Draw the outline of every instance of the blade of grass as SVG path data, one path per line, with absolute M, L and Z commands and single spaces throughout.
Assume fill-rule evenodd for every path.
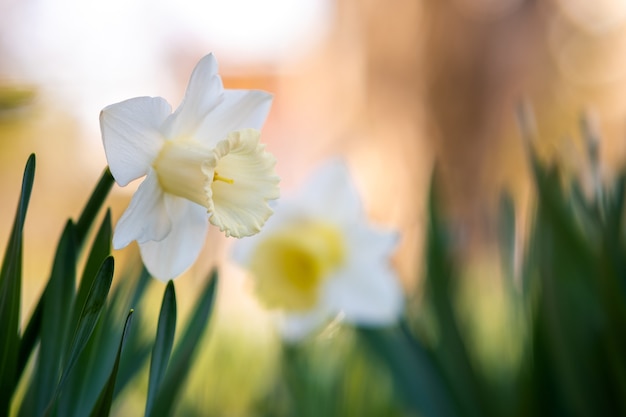
M 176 324 L 176 297 L 173 282 L 170 280 L 167 285 L 164 294 L 158 324 L 155 343 L 152 352 L 149 379 L 148 392 L 145 411 L 144 415 L 149 416 L 151 413 L 155 398 L 168 365 L 174 340 Z
M 121 356 L 125 342 L 131 323 L 134 310 L 131 309 L 127 316 L 119 346 L 114 364 L 108 379 L 100 394 L 96 403 L 90 414 L 91 417 L 108 417 L 109 415 L 112 404 L 114 398 L 115 386 Z
M 23 176 L 21 193 L 12 230 L 5 254 L 0 272 L 0 333 L 3 339 L 0 345 L 0 415 L 7 415 L 14 390 L 23 369 L 17 366 L 17 359 L 19 355 L 20 338 L 19 333 L 19 322 L 21 303 L 21 286 L 23 235 L 23 228 L 33 185 L 36 163 L 34 154 L 31 154 L 27 161 Z
M 168 416 L 172 414 L 178 396 L 183 386 L 191 366 L 194 352 L 206 328 L 211 315 L 214 303 L 218 277 L 216 270 L 212 270 L 211 276 L 194 309 L 190 320 L 173 354 L 165 376 L 162 382 L 152 410 L 151 417 Z

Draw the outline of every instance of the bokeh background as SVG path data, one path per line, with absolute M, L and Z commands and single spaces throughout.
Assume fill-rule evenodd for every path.
M 491 320 L 479 320 L 488 332 L 502 332 L 498 314 L 507 309 L 500 299 L 495 241 L 497 201 L 501 191 L 508 188 L 521 209 L 533 203 L 527 163 L 514 113 L 522 101 L 534 107 L 540 155 L 561 161 L 571 176 L 588 173 L 579 127 L 581 116 L 586 114 L 601 137 L 601 175 L 609 179 L 626 155 L 626 3 L 607 0 L 592 2 L 581 0 L 306 0 L 152 1 L 0 0 L 0 246 L 6 244 L 18 194 L 23 164 L 30 153 L 37 153 L 37 176 L 25 229 L 24 310 L 29 313 L 47 278 L 56 242 L 68 216 L 76 217 L 106 164 L 99 131 L 98 113 L 106 105 L 136 96 L 163 96 L 176 108 L 182 97 L 192 68 L 205 53 L 215 52 L 226 88 L 258 88 L 274 93 L 275 99 L 262 139 L 276 156 L 284 194 L 289 194 L 324 157 L 340 154 L 348 161 L 372 222 L 401 231 L 401 240 L 393 261 L 407 293 L 419 295 L 426 216 L 425 202 L 432 171 L 436 169 L 454 235 L 455 255 L 467 272 L 468 312 Z M 245 274 L 227 261 L 230 242 L 213 229 L 200 261 L 175 283 L 183 318 L 212 265 L 220 264 L 223 274 L 213 335 L 199 363 L 207 370 L 219 363 L 230 371 L 208 385 L 199 370 L 185 396 L 200 403 L 209 391 L 227 415 L 245 415 L 249 403 L 233 394 L 233 386 L 250 393 L 250 402 L 273 371 L 275 341 L 269 316 L 252 299 Z M 114 220 L 120 217 L 136 185 L 114 189 L 109 200 Z M 145 327 L 153 326 L 164 285 L 154 282 L 154 314 L 145 314 Z M 122 266 L 136 262 L 137 248 L 133 246 L 114 253 Z M 517 228 L 524 230 L 523 216 Z

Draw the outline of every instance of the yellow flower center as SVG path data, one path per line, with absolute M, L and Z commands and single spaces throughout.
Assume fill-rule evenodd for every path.
M 211 223 L 221 229 L 227 236 L 240 237 L 249 236 L 259 232 L 272 211 L 268 201 L 279 197 L 279 179 L 274 170 L 275 160 L 273 156 L 264 150 L 264 145 L 259 143 L 260 132 L 254 129 L 243 129 L 231 133 L 212 148 L 190 139 L 180 139 L 166 142 L 153 162 L 153 166 L 163 191 L 192 201 L 205 207 Z
M 210 203 L 206 188 L 214 181 L 220 181 L 231 184 L 235 181 L 229 178 L 222 178 L 217 172 L 213 172 L 212 179 L 206 167 L 207 162 L 215 158 L 213 150 L 196 141 L 188 140 L 167 141 L 152 165 L 157 174 L 160 185 L 165 192 L 187 199 L 208 208 Z
M 346 256 L 346 251 L 342 234 L 335 226 L 324 223 L 301 222 L 271 234 L 259 243 L 251 259 L 250 267 L 255 276 L 257 294 L 262 303 L 270 308 L 277 308 L 294 311 L 305 311 L 315 306 L 319 300 L 321 285 L 333 271 L 343 264 Z

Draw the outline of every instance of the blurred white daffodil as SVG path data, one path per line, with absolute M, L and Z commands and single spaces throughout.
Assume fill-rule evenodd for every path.
M 261 128 L 270 110 L 272 95 L 261 91 L 224 89 L 217 71 L 217 63 L 212 54 L 202 58 L 193 71 L 182 103 L 174 113 L 165 99 L 158 97 L 138 97 L 108 106 L 101 111 L 100 120 L 103 143 L 110 170 L 116 182 L 121 186 L 141 177 L 146 176 L 116 226 L 113 241 L 114 249 L 123 248 L 135 239 L 138 243 L 144 264 L 153 276 L 164 281 L 178 276 L 194 263 L 203 247 L 209 221 L 228 236 L 241 237 L 257 234 L 272 213 L 268 201 L 279 197 L 279 179 L 274 171 L 275 160 L 259 142 Z
M 336 318 L 353 324 L 381 326 L 395 322 L 403 307 L 403 293 L 396 275 L 390 265 L 390 257 L 397 243 L 397 236 L 395 232 L 376 230 L 368 226 L 356 188 L 352 183 L 347 167 L 339 160 L 333 160 L 319 169 L 297 195 L 290 199 L 282 198 L 275 207 L 275 213 L 259 235 L 237 242 L 233 254 L 235 261 L 247 267 L 252 274 L 255 292 L 261 303 L 267 307 L 281 312 L 283 337 L 289 341 L 297 341 Z

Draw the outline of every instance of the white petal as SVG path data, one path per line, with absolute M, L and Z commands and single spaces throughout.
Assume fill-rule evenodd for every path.
M 225 232 L 227 236 L 241 237 L 248 236 L 258 233 L 265 222 L 273 212 L 269 205 L 268 201 L 279 197 L 279 179 L 274 170 L 275 160 L 273 156 L 264 150 L 264 145 L 259 143 L 259 132 L 252 129 L 248 129 L 231 133 L 226 140 L 220 142 L 215 150 L 216 164 L 207 171 L 207 175 L 212 178 L 216 171 L 220 176 L 234 180 L 232 184 L 215 180 L 207 191 L 210 201 L 208 209 L 210 222 Z
M 391 267 L 390 260 L 391 253 L 397 242 L 397 236 L 393 233 L 368 230 L 361 227 L 352 230 L 348 233 L 351 247 L 351 258 L 347 266 L 328 279 L 324 292 L 324 297 L 327 303 L 345 314 L 345 320 L 351 323 L 367 325 L 386 325 L 395 322 L 401 313 L 403 306 L 403 292 L 397 276 Z
M 363 218 L 362 206 L 358 192 L 351 178 L 349 170 L 344 161 L 338 158 L 333 158 L 320 166 L 312 173 L 309 180 L 303 186 L 297 196 L 294 198 L 301 210 L 312 215 L 321 217 L 328 221 L 343 224 L 357 222 Z
M 164 140 L 160 130 L 163 123 L 171 113 L 171 106 L 163 98 L 139 97 L 108 106 L 101 111 L 100 118 L 100 125 L 104 147 L 108 163 L 112 174 L 118 184 L 124 186 L 133 180 L 143 176 L 147 173 Z
M 177 137 L 188 137 L 192 135 L 206 116 L 217 106 L 223 101 L 223 86 L 222 81 L 218 73 L 218 67 L 217 62 L 213 54 L 209 54 L 201 59 L 193 71 L 182 102 L 175 112 L 167 121 L 165 130 L 169 139 L 173 139 Z
M 131 199 L 129 206 L 118 221 L 113 238 L 113 245 L 115 249 L 120 249 L 126 246 L 135 239 L 140 243 L 152 240 L 161 240 L 169 233 L 172 225 L 165 205 L 164 194 L 159 185 L 157 177 L 154 171 L 150 171 L 147 176 Z
M 216 145 L 219 141 L 225 139 L 229 133 L 246 128 L 250 128 L 260 130 L 264 123 L 270 110 L 272 99 L 272 95 L 263 91 L 251 90 L 225 90 L 223 96 L 223 101 L 209 113 L 205 117 L 195 134 L 194 138 L 200 142 L 212 147 Z
M 144 264 L 153 277 L 165 282 L 178 276 L 187 270 L 197 258 L 204 244 L 208 225 L 206 212 L 205 208 L 199 205 L 178 197 L 166 195 L 165 199 L 168 212 L 172 222 L 171 232 L 163 239 L 159 241 L 148 241 L 139 244 L 141 254 Z
M 300 314 L 291 314 L 283 316 L 279 327 L 282 338 L 286 341 L 292 343 L 300 341 L 316 330 L 320 329 L 332 316 L 331 312 L 323 308 L 318 308 L 306 313 Z

